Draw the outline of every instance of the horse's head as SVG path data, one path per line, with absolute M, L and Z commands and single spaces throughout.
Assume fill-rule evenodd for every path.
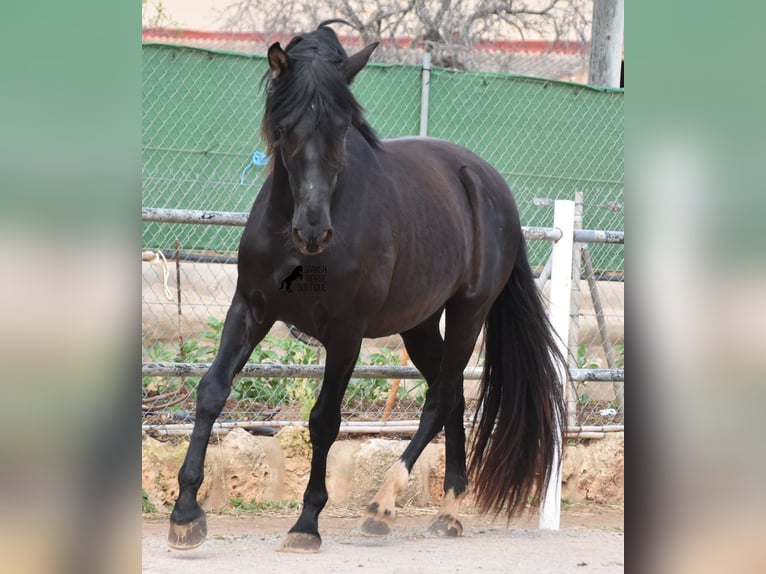
M 293 200 L 292 239 L 303 254 L 319 254 L 331 243 L 333 232 L 330 207 L 334 191 L 345 160 L 345 143 L 348 130 L 354 126 L 373 145 L 379 144 L 376 136 L 363 117 L 362 109 L 348 87 L 358 72 L 365 66 L 377 43 L 368 46 L 349 58 L 334 32 L 323 23 L 316 30 L 306 35 L 293 38 L 284 50 L 278 42 L 270 46 L 268 53 L 270 76 L 262 131 L 276 163 L 280 161 L 287 173 Z

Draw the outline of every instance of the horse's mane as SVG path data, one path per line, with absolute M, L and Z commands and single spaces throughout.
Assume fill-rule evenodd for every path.
M 311 33 L 294 37 L 285 48 L 290 63 L 288 70 L 277 78 L 268 78 L 266 105 L 261 130 L 271 152 L 279 144 L 280 130 L 292 130 L 307 111 L 310 104 L 315 106 L 316 129 L 318 133 L 327 134 L 328 140 L 336 140 L 337 128 L 331 118 L 350 111 L 352 124 L 372 147 L 380 147 L 380 141 L 374 131 L 365 120 L 362 107 L 351 92 L 340 66 L 348 57 L 335 32 L 326 25 L 335 21 L 326 21 Z

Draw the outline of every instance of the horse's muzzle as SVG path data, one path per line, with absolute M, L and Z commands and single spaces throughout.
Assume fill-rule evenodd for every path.
M 330 227 L 320 232 L 304 232 L 300 229 L 295 227 L 292 234 L 293 240 L 296 246 L 303 254 L 310 255 L 316 255 L 324 251 L 330 243 L 332 239 L 333 231 Z

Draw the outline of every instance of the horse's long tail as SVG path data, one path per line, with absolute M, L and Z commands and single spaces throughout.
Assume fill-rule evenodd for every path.
M 558 348 L 529 264 L 523 241 L 510 279 L 494 303 L 486 320 L 485 337 L 485 359 L 479 408 L 475 420 L 469 471 L 480 509 L 498 514 L 505 508 L 509 516 L 522 509 L 532 497 L 542 498 L 549 481 L 560 436 L 562 443 L 566 424 L 566 409 L 556 361 L 565 361 Z

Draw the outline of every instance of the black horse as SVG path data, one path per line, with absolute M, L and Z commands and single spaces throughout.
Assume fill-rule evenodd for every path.
M 417 457 L 442 428 L 446 439 L 446 470 L 443 503 L 429 530 L 436 535 L 460 536 L 459 507 L 472 478 L 478 503 L 484 510 L 512 514 L 545 492 L 565 420 L 557 349 L 528 261 L 517 208 L 506 182 L 494 168 L 468 150 L 446 141 L 417 137 L 380 141 L 348 87 L 378 45 L 371 44 L 349 58 L 329 23 L 322 22 L 315 31 L 292 39 L 284 50 L 277 42 L 268 49 L 270 72 L 262 131 L 271 155 L 270 175 L 255 200 L 240 242 L 236 291 L 225 321 L 219 352 L 199 385 L 194 430 L 178 479 L 180 489 L 170 520 L 169 544 L 180 549 L 197 547 L 206 537 L 206 518 L 196 499 L 211 429 L 230 392 L 232 380 L 277 319 L 288 323 L 320 341 L 326 348 L 324 383 L 308 419 L 313 455 L 301 514 L 279 549 L 300 552 L 318 551 L 321 543 L 317 520 L 328 498 L 325 482 L 327 456 L 341 423 L 340 405 L 364 339 L 400 333 L 411 359 L 429 384 L 418 430 L 400 458 L 386 474 L 381 489 L 368 506 L 360 530 L 369 535 L 384 535 L 394 526 L 396 496 L 404 490 Z M 484 375 L 467 470 L 464 423 L 463 373 L 482 327 L 486 326 Z M 326 289 L 288 294 L 279 283 L 299 265 L 321 267 L 326 273 Z M 440 336 L 439 319 L 445 311 L 445 337 Z

